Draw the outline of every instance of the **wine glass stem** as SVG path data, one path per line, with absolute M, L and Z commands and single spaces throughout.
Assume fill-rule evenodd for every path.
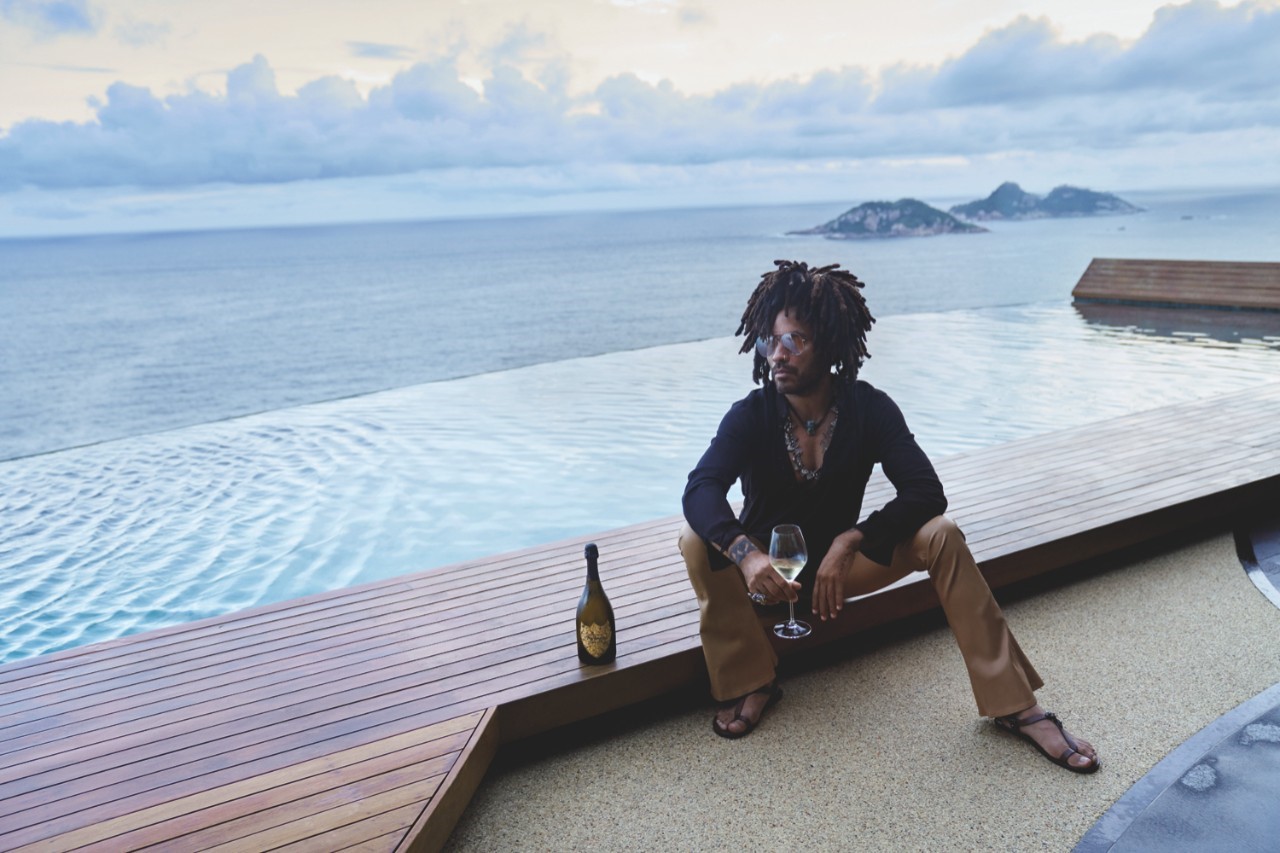
M 794 601 L 789 601 L 789 612 L 790 610 L 789 618 L 788 627 L 793 629 L 796 625 L 796 621 L 794 617 Z

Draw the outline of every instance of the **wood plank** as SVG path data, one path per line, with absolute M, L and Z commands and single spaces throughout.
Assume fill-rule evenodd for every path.
M 424 777 L 442 776 L 450 771 L 482 720 L 482 714 L 466 715 L 464 730 L 437 738 L 432 731 L 415 732 L 330 756 L 174 801 L 106 824 L 136 827 L 118 835 L 109 835 L 103 823 L 94 827 L 96 836 L 107 839 L 105 849 L 138 849 L 167 843 L 179 838 L 196 846 L 236 836 L 236 824 L 274 825 L 336 805 L 351 798 L 358 783 L 410 768 L 418 768 L 413 775 Z M 332 763 L 332 768 L 320 770 L 321 765 Z
M 442 849 L 466 806 L 478 787 L 497 750 L 499 725 L 494 709 L 489 709 L 482 723 L 477 726 L 475 733 L 442 786 L 441 792 L 436 796 L 409 829 L 395 849 L 399 853 L 433 853 Z
M 273 796 L 282 788 L 312 779 L 324 783 L 328 778 L 345 770 L 385 759 L 391 764 L 433 759 L 463 750 L 476 727 L 486 720 L 483 713 L 472 713 L 358 746 L 329 751 L 313 759 L 300 761 L 237 781 L 202 788 L 184 796 L 180 790 L 163 789 L 163 802 L 139 808 L 140 799 L 134 798 L 134 810 L 105 819 L 85 815 L 47 799 L 29 810 L 27 825 L 6 821 L 4 833 L 0 833 L 0 850 L 56 836 L 64 849 L 76 848 L 98 840 L 124 836 L 131 839 L 129 847 L 150 845 L 155 827 L 183 826 L 191 814 L 217 815 L 228 803 L 252 803 L 264 796 Z M 298 791 L 307 793 L 305 784 Z
M 381 608 L 390 600 L 414 591 L 405 588 L 406 578 L 401 577 L 252 608 L 234 613 L 161 629 L 8 664 L 0 668 L 0 684 L 25 680 L 29 682 L 43 674 L 57 678 L 76 673 L 77 663 L 69 658 L 89 656 L 95 659 L 119 659 L 136 667 L 137 654 L 154 646 L 199 645 L 205 655 L 211 652 L 210 639 L 218 641 L 233 635 L 258 635 L 264 625 L 298 617 L 334 604 L 341 606 L 349 601 L 358 601 L 374 608 Z M 430 576 L 429 584 L 438 591 L 446 588 L 440 581 L 451 577 L 469 579 L 473 576 L 496 576 L 516 570 L 535 571 L 541 567 L 561 564 L 565 557 L 550 550 L 563 546 L 581 553 L 581 546 L 592 538 L 585 536 L 548 546 L 538 546 L 422 572 L 419 576 Z M 667 526 L 668 519 L 659 519 L 596 535 L 612 541 L 628 541 L 630 537 Z M 9 700 L 7 691 L 0 699 L 0 706 Z
M 311 613 L 308 599 L 300 600 L 299 609 L 300 618 L 295 619 L 286 614 L 270 623 L 238 626 L 234 643 L 229 631 L 219 632 L 222 642 L 211 644 L 204 641 L 197 628 L 192 629 L 196 635 L 187 645 L 182 657 L 175 661 L 166 655 L 150 657 L 149 662 L 179 667 L 192 660 L 206 660 L 223 656 L 238 657 L 242 648 L 287 648 L 298 631 L 311 625 L 322 626 L 326 636 L 346 636 L 353 625 L 368 627 L 367 616 L 371 613 L 395 615 L 422 601 L 439 600 L 451 589 L 433 577 L 431 581 L 412 590 L 397 590 L 393 604 L 381 604 L 342 614 L 347 618 L 338 618 L 334 611 Z M 501 569 L 479 572 L 468 588 L 471 592 L 478 593 L 501 588 L 515 579 L 537 577 L 549 567 L 564 567 L 564 556 L 544 556 L 541 563 L 522 565 L 504 577 Z M 58 692 L 58 681 L 50 680 L 37 686 L 12 689 L 4 701 L 10 703 Z M 137 675 L 148 676 L 153 670 L 135 660 L 130 666 L 118 668 L 130 680 Z M 467 605 L 458 603 L 459 596 L 450 596 L 440 605 L 459 610 Z M 83 666 L 69 672 L 68 676 L 80 681 L 84 678 Z M 614 541 L 615 537 L 605 533 L 601 541 Z M 249 621 L 242 619 L 232 621 L 240 623 Z
M 109 717 L 113 728 L 112 745 L 119 748 L 121 734 L 142 731 L 151 742 L 165 734 L 160 728 L 165 724 L 184 720 L 199 713 L 204 715 L 203 725 L 207 727 L 222 720 L 249 716 L 273 705 L 262 706 L 261 700 L 279 696 L 294 704 L 332 693 L 331 687 L 340 677 L 350 694 L 353 687 L 366 683 L 375 684 L 386 680 L 382 675 L 402 677 L 407 675 L 422 680 L 441 677 L 440 670 L 452 666 L 453 670 L 461 672 L 480 668 L 484 656 L 501 662 L 529 653 L 529 623 L 525 623 L 519 635 L 476 642 L 475 635 L 458 635 L 443 644 L 432 644 L 431 664 L 422 664 L 414 648 L 408 648 L 403 656 L 407 661 L 396 660 L 384 667 L 365 667 L 357 673 L 347 670 L 322 681 L 279 679 L 280 683 L 256 692 L 237 692 L 234 706 L 220 711 L 221 717 L 209 716 L 209 710 L 200 705 L 180 707 L 170 714 L 156 714 L 138 719 L 128 716 Z M 56 742 L 60 751 L 82 748 L 103 739 L 95 733 L 100 729 L 80 724 L 74 715 L 64 715 L 60 721 L 75 729 L 75 734 L 61 736 L 55 731 L 41 731 L 14 746 L 30 747 L 40 742 Z M 570 622 L 561 612 L 542 617 L 534 638 L 539 640 L 560 635 L 572 646 Z M 632 610 L 643 612 L 653 607 L 653 597 L 662 594 L 646 582 L 644 596 L 619 599 L 619 613 L 625 617 Z M 548 603 L 567 606 L 568 596 Z M 82 761 L 94 753 L 80 752 L 77 759 Z M 575 599 L 578 588 L 576 578 L 572 589 Z M 299 692 L 310 687 L 313 693 Z M 144 705 L 140 707 L 143 712 L 150 710 Z M 121 726 L 135 721 L 137 725 Z
M 457 608 L 456 613 L 460 613 L 453 624 L 443 623 L 439 612 L 432 616 L 430 621 L 438 622 L 439 626 L 438 631 L 449 630 L 456 628 L 456 626 L 475 619 L 476 615 L 475 608 L 462 605 Z M 108 711 L 119 710 L 110 703 L 110 694 L 102 690 L 92 704 L 97 710 Z M 572 597 L 576 597 L 577 590 L 581 582 L 575 575 L 559 587 L 564 594 L 572 593 Z M 474 635 L 467 635 L 467 638 L 457 639 L 457 646 L 464 647 L 474 646 L 475 642 Z M 174 700 L 179 706 L 185 702 L 189 704 L 189 700 L 178 696 L 179 690 L 169 693 L 170 697 L 178 697 Z M 10 738 L 22 734 L 26 734 L 26 730 L 21 727 L 13 727 L 10 731 Z M 496 606 L 511 611 L 511 603 L 500 603 Z M 28 722 L 27 727 L 33 730 L 40 726 L 34 722 Z M 154 690 L 147 690 L 147 692 L 137 693 L 137 695 L 155 695 Z M 289 671 L 296 672 L 300 667 L 293 665 Z M 315 671 L 324 671 L 324 666 L 315 667 Z M 218 685 L 214 685 L 211 689 L 216 691 L 221 689 Z M 174 681 L 174 684 L 180 685 L 183 681 Z M 164 707 L 162 702 L 157 702 L 157 706 Z M 306 672 L 312 672 L 311 667 L 307 667 Z M 165 698 L 162 693 L 160 699 Z M 420 615 L 414 618 L 419 619 Z M 243 682 L 238 684 L 243 686 Z M 59 711 L 64 709 L 59 707 Z
M 365 728 L 355 728 L 336 734 L 329 733 L 320 741 L 309 740 L 307 735 L 300 736 L 301 743 L 284 743 L 279 750 L 265 756 L 253 757 L 237 756 L 237 761 L 194 775 L 170 780 L 165 773 L 155 773 L 158 787 L 141 795 L 122 792 L 120 798 L 128 801 L 131 807 L 142 808 L 162 803 L 173 798 L 197 793 L 246 779 L 258 774 L 287 767 L 349 747 L 367 744 L 382 738 L 396 736 L 412 728 L 403 718 L 389 721 L 380 720 Z M 115 801 L 76 816 L 87 823 L 110 819 L 119 813 L 120 807 Z M 27 808 L 40 808 L 43 801 L 37 794 Z M 19 822 L 9 818 L 0 823 L 7 830 Z M 108 774 L 98 774 L 103 784 L 111 784 Z M 38 776 L 32 781 L 44 782 Z
M 286 845 L 305 842 L 315 849 L 328 849 L 324 836 L 333 829 L 375 818 L 408 806 L 415 806 L 431 798 L 438 789 L 441 779 L 434 777 L 410 782 L 402 786 L 341 804 L 309 819 L 296 820 L 220 844 L 199 848 L 205 851 L 224 853 L 259 853 Z
M 1183 305 L 1280 311 L 1280 263 L 1244 262 L 1166 261 L 1094 258 L 1072 292 L 1074 300 L 1128 303 L 1144 303 L 1177 306 Z
M 373 775 L 358 779 L 329 780 L 330 788 L 259 808 L 259 802 L 246 802 L 238 809 L 233 806 L 216 815 L 196 815 L 191 822 L 191 830 L 172 839 L 159 837 L 154 846 L 165 849 L 176 842 L 195 850 L 211 849 L 221 844 L 257 836 L 286 826 L 317 825 L 326 836 L 343 825 L 335 822 L 332 812 L 351 803 L 369 799 L 411 785 L 415 793 L 412 799 L 398 806 L 360 816 L 353 821 L 363 824 L 361 835 L 380 835 L 403 824 L 403 815 L 391 817 L 391 827 L 382 822 L 385 814 L 409 807 L 420 809 L 439 793 L 443 782 L 459 756 L 455 753 L 406 765 L 388 767 Z
M 327 829 L 322 837 L 323 850 L 340 850 L 346 853 L 393 853 L 408 829 L 421 811 L 418 802 L 363 820 L 351 822 L 337 828 Z M 316 853 L 318 846 L 316 839 L 304 839 L 277 847 L 273 852 L 290 851 L 294 853 Z M 382 832 L 387 826 L 394 827 L 390 832 Z M 155 853 L 168 853 L 158 849 Z M 372 833 L 379 834 L 371 838 Z
M 105 766 L 100 759 L 85 760 L 73 752 L 51 767 L 41 767 L 41 781 L 59 784 L 59 791 L 31 790 L 5 800 L 2 804 L 8 812 L 69 795 L 75 798 L 59 801 L 59 808 L 81 810 L 111 808 L 102 798 L 125 797 L 119 786 L 135 778 L 149 787 L 128 792 L 132 798 L 166 795 L 175 782 L 198 778 L 222 765 L 222 756 L 233 750 L 244 759 L 255 759 L 280 751 L 283 744 L 296 745 L 305 740 L 321 743 L 337 729 L 395 719 L 417 720 L 431 715 L 444 716 L 481 706 L 494 691 L 519 686 L 537 678 L 539 669 L 526 662 L 502 668 L 500 679 L 493 672 L 467 673 L 466 677 L 450 683 L 446 692 L 423 685 L 391 690 L 368 701 L 338 704 L 327 714 L 314 714 L 324 725 L 303 730 L 286 716 L 268 729 L 244 731 L 233 725 L 220 732 L 198 729 L 185 736 L 180 744 L 153 745 L 144 738 L 132 750 L 107 756 Z M 532 662 L 552 671 L 562 671 L 567 663 L 578 669 L 570 635 L 560 647 Z M 688 624 L 695 609 L 684 603 L 676 620 Z M 632 631 L 633 643 L 641 645 L 648 629 Z M 16 790 L 27 788 L 20 781 Z
M 532 610 L 509 630 L 489 637 L 482 643 L 477 643 L 475 634 L 457 633 L 483 619 L 485 612 L 477 613 L 475 608 L 464 608 L 465 616 L 442 622 L 440 630 L 454 634 L 446 640 L 405 645 L 399 655 L 388 657 L 384 648 L 371 657 L 361 654 L 347 663 L 341 655 L 330 656 L 314 666 L 306 665 L 302 657 L 285 678 L 271 671 L 192 696 L 181 682 L 172 690 L 145 690 L 114 702 L 109 694 L 94 702 L 62 707 L 54 719 L 32 721 L 7 728 L 8 749 L 15 750 L 58 739 L 64 749 L 93 741 L 96 729 L 111 726 L 118 737 L 120 724 L 145 721 L 145 730 L 152 732 L 166 720 L 179 719 L 217 698 L 236 698 L 236 712 L 247 715 L 249 704 L 270 696 L 286 696 L 301 702 L 300 689 L 322 690 L 340 680 L 349 687 L 364 681 L 376 680 L 380 673 L 398 666 L 402 671 L 431 672 L 449 664 L 520 646 L 534 629 L 540 629 L 543 637 L 552 626 L 567 629 L 568 620 L 560 609 L 550 614 Z M 611 586 L 623 609 L 648 603 L 649 597 L 618 597 L 634 589 L 654 596 L 651 575 L 630 584 Z M 545 600 L 550 605 L 576 599 L 581 580 L 574 578 L 560 588 L 564 595 L 550 595 Z M 538 604 L 526 594 L 517 593 L 488 605 L 498 613 L 507 611 L 520 602 Z M 431 663 L 423 666 L 413 649 L 431 650 Z M 74 728 L 75 734 L 69 738 L 58 733 L 58 727 Z M 370 665 L 371 660 L 381 661 L 381 665 Z M 428 640 L 432 635 L 424 635 L 419 639 Z

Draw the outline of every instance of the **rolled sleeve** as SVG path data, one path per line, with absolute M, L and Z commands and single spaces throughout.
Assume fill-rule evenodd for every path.
M 735 404 L 723 418 L 714 439 L 688 478 L 682 502 L 685 517 L 693 531 L 724 553 L 735 539 L 746 532 L 727 500 L 728 491 L 744 472 L 750 460 L 753 448 L 752 415 L 747 400 Z

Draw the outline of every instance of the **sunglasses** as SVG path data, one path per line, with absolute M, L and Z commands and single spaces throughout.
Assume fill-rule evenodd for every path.
M 807 348 L 810 342 L 808 337 L 801 333 L 793 332 L 780 335 L 758 336 L 756 343 L 756 351 L 763 358 L 769 358 L 779 343 L 789 353 L 796 356 L 801 355 Z

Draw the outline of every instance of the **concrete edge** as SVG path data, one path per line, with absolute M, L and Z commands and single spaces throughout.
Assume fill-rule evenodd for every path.
M 1073 849 L 1073 853 L 1103 853 L 1110 850 L 1130 827 L 1154 801 L 1220 743 L 1238 732 L 1241 728 L 1280 703 L 1280 684 L 1276 684 L 1216 719 L 1171 752 L 1140 779 L 1100 818 Z M 1237 526 L 1233 533 L 1237 555 L 1247 575 L 1257 588 L 1276 606 L 1280 609 L 1280 593 L 1265 568 L 1259 562 L 1254 541 L 1260 537 L 1268 537 L 1268 546 L 1273 545 L 1270 532 L 1264 530 L 1256 518 L 1253 523 Z

